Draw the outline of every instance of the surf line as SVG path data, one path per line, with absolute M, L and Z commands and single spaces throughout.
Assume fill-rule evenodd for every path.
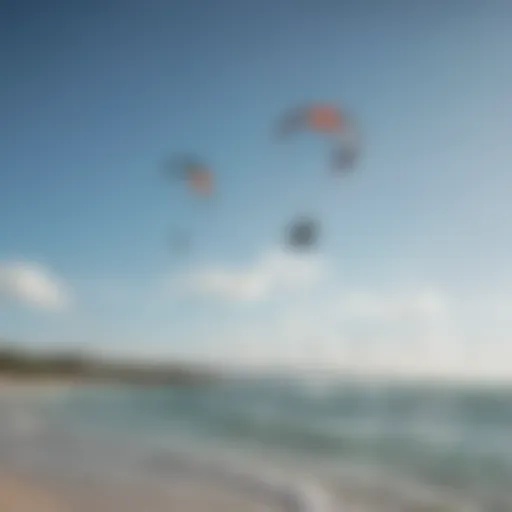
M 157 462 L 158 466 L 177 471 L 182 475 L 187 474 L 195 479 L 200 479 L 210 483 L 215 482 L 239 492 L 250 495 L 274 507 L 278 506 L 285 512 L 334 512 L 331 496 L 323 487 L 310 481 L 300 481 L 282 478 L 269 473 L 248 471 L 232 464 L 221 464 L 212 462 L 200 461 L 174 454 L 168 454 L 163 457 L 159 453 L 158 460 L 153 457 L 153 462 Z

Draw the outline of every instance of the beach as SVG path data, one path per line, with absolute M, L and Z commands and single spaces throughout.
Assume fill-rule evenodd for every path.
M 208 488 L 204 486 L 198 487 L 189 482 L 170 482 L 167 490 L 153 489 L 149 486 L 138 486 L 120 489 L 110 486 L 107 490 L 99 485 L 95 487 L 88 486 L 87 491 L 79 488 L 63 490 L 56 487 L 16 475 L 0 474 L 0 511 L 5 512 L 77 512 L 93 510 L 99 512 L 117 511 L 138 512 L 147 511 L 162 512 L 171 510 L 187 512 L 200 512 L 204 511 L 219 512 L 260 512 L 264 504 L 235 492 L 228 492 L 213 487 Z
M 255 379 L 243 382 L 226 382 L 217 387 L 193 388 L 73 385 L 5 387 L 0 395 L 0 510 L 26 512 L 64 511 L 211 512 L 251 511 L 326 512 L 509 512 L 512 508 L 512 496 L 509 483 L 512 477 L 512 393 L 510 389 L 472 388 L 462 389 L 400 384 L 386 388 L 339 381 L 315 385 L 305 380 L 275 381 Z
M 237 493 L 204 486 L 198 487 L 187 481 L 170 481 L 167 489 L 153 488 L 149 485 L 134 485 L 118 488 L 110 483 L 107 487 L 98 483 L 94 484 L 69 486 L 65 489 L 49 482 L 24 475 L 0 472 L 0 511 L 5 512 L 85 512 L 93 510 L 97 512 L 166 512 L 170 511 L 197 512 L 205 511 L 218 512 L 254 512 L 261 511 L 263 505 Z
M 114 458 L 126 449 L 122 442 L 117 444 L 107 437 L 95 444 L 88 435 L 68 427 L 63 429 L 42 418 L 42 411 L 52 409 L 55 405 L 84 393 L 106 393 L 105 387 L 58 379 L 41 382 L 3 379 L 0 388 L 0 511 L 5 512 L 129 512 L 166 512 L 170 510 L 178 512 L 249 512 L 301 510 L 290 484 L 267 481 L 256 473 L 238 471 L 236 467 L 228 464 L 218 465 L 200 457 L 183 458 L 183 454 L 176 454 L 162 461 L 157 455 L 154 459 L 155 471 L 145 472 L 136 456 L 114 462 L 113 466 L 107 467 L 99 460 L 109 444 Z M 108 393 L 125 389 L 108 386 Z M 92 460 L 86 456 L 85 450 L 92 456 Z
M 67 509 L 61 497 L 58 493 L 53 492 L 48 488 L 17 475 L 7 473 L 0 470 L 0 509 L 3 512 L 63 512 Z

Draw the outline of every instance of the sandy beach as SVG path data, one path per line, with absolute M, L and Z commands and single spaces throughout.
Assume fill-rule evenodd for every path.
M 182 512 L 262 512 L 264 504 L 256 502 L 243 494 L 203 485 L 199 486 L 187 481 L 173 480 L 164 490 L 160 485 L 157 489 L 148 484 L 136 483 L 129 486 L 103 485 L 99 482 L 88 482 L 83 485 L 79 484 L 65 488 L 59 485 L 16 473 L 0 470 L 0 511 L 5 512 L 89 512 L 93 510 L 97 512 L 167 512 L 171 511 Z
M 388 395 L 396 400 L 411 397 L 415 404 L 427 399 L 452 410 L 455 403 L 467 415 L 490 402 L 499 404 L 492 427 L 479 433 L 481 444 L 474 442 L 474 425 L 463 416 L 438 418 L 437 429 L 467 429 L 473 435 L 471 445 L 456 437 L 453 446 L 444 439 L 429 438 L 433 446 L 426 446 L 424 434 L 432 431 L 410 428 L 397 439 L 388 436 L 397 425 L 385 423 L 386 402 L 366 399 L 360 389 L 317 396 L 296 386 L 258 389 L 259 382 L 245 390 L 237 386 L 195 391 L 167 388 L 112 387 L 93 389 L 61 381 L 45 382 L 0 380 L 0 512 L 291 512 L 378 511 L 443 512 L 511 510 L 510 474 L 495 469 L 508 461 L 510 424 L 501 411 L 507 411 L 509 396 L 492 391 L 459 391 L 447 399 L 433 390 L 398 389 Z M 503 441 L 490 464 L 474 449 L 483 446 L 493 447 L 501 438 L 492 437 L 502 431 Z M 379 421 L 379 429 L 361 430 L 361 412 L 373 411 L 372 421 Z M 345 418 L 351 414 L 357 429 Z M 325 430 L 334 421 L 337 430 Z M 439 485 L 447 479 L 452 485 Z M 330 458 L 322 458 L 328 449 Z M 362 408 L 354 410 L 354 402 Z
M 25 478 L 5 472 L 0 472 L 0 510 L 3 512 L 62 512 L 68 510 L 60 496 L 56 493 Z
M 54 378 L 50 379 L 26 378 L 21 379 L 4 375 L 0 377 L 0 397 L 16 397 L 26 395 L 31 396 L 52 394 L 52 396 L 60 394 L 64 394 L 78 387 L 82 388 L 95 386 L 99 388 L 99 384 L 88 383 L 86 382 L 83 383 L 72 379 Z

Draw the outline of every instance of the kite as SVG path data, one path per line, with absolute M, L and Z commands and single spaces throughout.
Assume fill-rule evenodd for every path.
M 302 249 L 309 248 L 315 245 L 318 239 L 320 228 L 318 224 L 314 219 L 307 217 L 301 217 L 293 222 L 288 228 L 287 239 L 287 244 L 293 248 Z
M 278 135 L 280 140 L 286 140 L 301 131 L 309 131 L 328 138 L 334 145 L 331 158 L 332 169 L 336 171 L 347 171 L 353 167 L 359 155 L 359 137 L 355 122 L 352 117 L 335 106 L 326 104 L 319 104 L 299 107 L 285 113 L 278 124 Z
M 164 164 L 164 169 L 166 177 L 185 184 L 186 190 L 201 201 L 212 197 L 215 191 L 214 181 L 215 182 L 214 174 L 208 166 L 197 158 L 189 156 L 180 156 L 180 157 L 168 160 Z M 190 252 L 192 246 L 192 242 L 188 233 L 184 230 L 173 227 L 171 231 L 169 242 L 173 251 L 182 254 Z M 209 203 L 205 202 L 201 204 L 207 205 Z
M 211 196 L 214 192 L 214 175 L 207 165 L 192 157 L 182 157 L 166 165 L 166 169 L 172 171 L 172 175 L 185 182 L 192 192 L 203 197 Z

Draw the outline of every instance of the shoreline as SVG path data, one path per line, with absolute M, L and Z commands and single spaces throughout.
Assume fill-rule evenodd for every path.
M 66 508 L 61 497 L 57 493 L 53 492 L 45 486 L 32 480 L 27 477 L 19 475 L 12 471 L 5 470 L 0 467 L 0 510 L 3 512 L 67 512 L 70 508 Z
M 46 394 L 63 393 L 79 388 L 89 388 L 102 387 L 105 383 L 87 381 L 74 378 L 52 377 L 45 378 L 35 377 L 23 377 L 0 375 L 0 397 L 20 395 L 30 395 L 42 393 Z
M 174 475 L 165 485 L 153 485 L 148 481 L 108 482 L 93 479 L 81 482 L 68 483 L 50 480 L 46 475 L 38 476 L 0 467 L 0 511 L 5 512 L 84 512 L 92 510 L 96 512 L 139 512 L 147 510 L 154 512 L 167 512 L 171 510 L 178 512 L 262 512 L 268 504 L 244 493 L 235 491 L 216 484 L 201 482 L 201 486 L 192 479 Z M 297 510 L 276 506 L 275 511 Z

